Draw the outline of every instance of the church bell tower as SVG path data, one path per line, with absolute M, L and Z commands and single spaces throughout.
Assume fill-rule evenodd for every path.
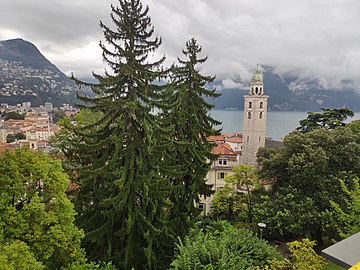
M 248 164 L 253 166 L 257 166 L 256 158 L 256 154 L 259 148 L 265 146 L 266 127 L 267 107 L 267 101 L 269 96 L 264 95 L 264 86 L 263 77 L 258 67 L 255 74 L 252 76 L 249 87 L 249 94 L 244 96 L 244 107 L 243 130 L 243 141 L 241 163 L 244 164 Z

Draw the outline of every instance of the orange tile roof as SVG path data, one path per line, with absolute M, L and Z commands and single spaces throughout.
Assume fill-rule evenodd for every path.
M 225 136 L 223 135 L 219 135 L 217 136 L 211 136 L 207 137 L 207 140 L 212 142 L 216 142 L 220 141 L 224 142 L 225 140 Z
M 227 142 L 238 143 L 242 143 L 243 139 L 242 141 L 242 138 L 238 137 L 228 137 L 230 138 L 226 138 L 225 141 Z
M 233 150 L 229 144 L 225 143 L 221 143 L 217 142 L 217 144 L 214 148 L 213 146 L 212 152 L 213 154 L 222 155 L 237 155 Z
M 14 145 L 13 145 L 9 143 L 3 142 L 5 143 L 0 143 L 0 153 L 4 152 L 6 150 L 10 150 L 15 148 Z

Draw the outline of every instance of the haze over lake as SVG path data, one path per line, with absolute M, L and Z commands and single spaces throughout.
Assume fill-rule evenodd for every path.
M 267 111 L 267 125 L 266 136 L 274 139 L 279 140 L 294 130 L 299 126 L 299 120 L 307 118 L 307 112 L 281 111 Z M 223 123 L 218 127 L 222 127 L 222 133 L 232 133 L 242 131 L 243 119 L 243 111 L 231 110 L 211 110 L 211 116 Z M 360 113 L 355 113 L 355 117 L 347 119 L 347 122 L 358 119 L 360 119 Z

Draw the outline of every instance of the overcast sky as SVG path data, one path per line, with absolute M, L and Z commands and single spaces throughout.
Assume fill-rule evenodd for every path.
M 323 78 L 337 86 L 342 79 L 354 80 L 360 84 L 360 0 L 201 0 L 143 0 L 144 4 L 149 5 L 151 18 L 157 34 L 162 37 L 163 43 L 158 53 L 166 55 L 168 63 L 175 61 L 176 57 L 181 55 L 181 50 L 188 39 L 195 37 L 203 48 L 204 55 L 209 57 L 203 72 L 209 75 L 217 75 L 217 79 L 247 80 L 258 64 L 275 66 L 278 72 L 283 73 L 292 72 L 305 78 Z M 0 40 L 15 38 L 22 38 L 35 44 L 48 59 L 68 75 L 72 72 L 79 77 L 86 77 L 93 71 L 102 73 L 105 67 L 98 44 L 103 37 L 99 25 L 100 20 L 111 26 L 109 16 L 111 3 L 117 4 L 115 0 L 0 0 Z M 233 84 L 229 80 L 223 82 Z

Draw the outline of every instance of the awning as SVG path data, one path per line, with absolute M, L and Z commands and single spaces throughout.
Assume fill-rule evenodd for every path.
M 360 232 L 359 232 L 323 250 L 321 253 L 322 256 L 340 266 L 347 269 L 353 266 L 355 267 L 351 269 L 360 269 L 360 264 L 358 264 L 360 261 Z

